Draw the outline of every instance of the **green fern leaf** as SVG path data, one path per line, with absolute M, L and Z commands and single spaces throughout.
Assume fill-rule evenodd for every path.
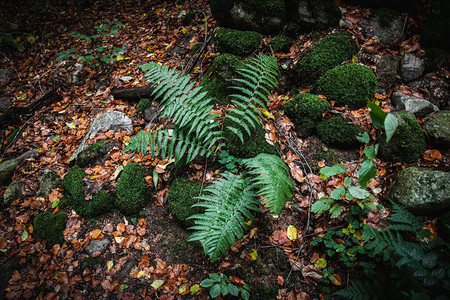
M 253 183 L 258 187 L 258 191 L 257 195 L 265 198 L 265 204 L 274 214 L 279 215 L 284 207 L 287 199 L 291 198 L 291 192 L 294 188 L 292 183 L 289 178 L 288 173 L 288 168 L 282 159 L 274 155 L 262 153 L 255 157 L 243 160 L 243 164 L 250 169 L 249 173 L 258 176 L 253 179 Z
M 141 155 L 145 155 L 147 152 L 147 150 L 149 142 L 149 138 L 147 134 L 142 130 L 140 130 L 138 134 L 134 137 L 132 139 L 124 149 L 123 152 L 130 151 L 138 151 Z
M 244 231 L 248 229 L 246 222 L 246 218 L 253 220 L 252 211 L 259 211 L 258 204 L 251 186 L 247 180 L 240 176 L 225 171 L 222 178 L 217 179 L 211 184 L 205 188 L 205 196 L 196 197 L 201 201 L 193 206 L 205 208 L 205 212 L 189 217 L 194 219 L 195 225 L 189 229 L 197 230 L 189 237 L 188 241 L 200 241 L 203 247 L 205 252 L 210 258 L 213 263 L 235 243 L 235 238 L 242 239 Z

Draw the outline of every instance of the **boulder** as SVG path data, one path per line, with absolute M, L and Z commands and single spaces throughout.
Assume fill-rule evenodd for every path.
M 442 171 L 413 166 L 402 170 L 389 195 L 391 199 L 403 205 L 410 211 L 416 214 L 425 214 L 439 211 L 450 206 L 450 173 Z
M 387 89 L 396 82 L 399 69 L 400 65 L 400 59 L 392 55 L 388 54 L 382 56 L 378 62 L 376 66 L 376 75 L 378 82 L 378 88 L 383 89 Z
M 368 22 L 366 29 L 367 36 L 370 38 L 377 38 L 381 44 L 388 46 L 392 42 L 401 38 L 403 29 L 403 23 L 398 17 L 395 13 L 387 9 L 380 9 L 375 11 L 374 16 Z
M 318 31 L 326 29 L 332 26 L 338 25 L 341 18 L 341 11 L 335 0 L 323 0 L 319 1 L 309 0 L 294 0 L 292 1 L 288 1 L 287 10 L 290 21 L 298 26 L 299 31 L 304 32 Z
M 22 160 L 34 157 L 38 152 L 38 149 L 33 149 L 24 153 L 18 157 L 10 160 L 5 161 L 1 163 L 0 164 L 0 185 L 4 185 L 3 186 L 7 185 L 11 182 L 12 176 L 14 171 L 17 166 Z
M 58 187 L 62 182 L 58 175 L 57 175 L 49 169 L 45 169 L 44 171 L 39 174 L 39 177 L 40 187 L 37 193 L 38 196 L 45 196 L 50 194 L 52 190 Z
M 120 142 L 116 140 L 102 140 L 92 145 L 86 149 L 80 152 L 77 157 L 77 163 L 80 167 L 84 167 L 89 166 L 98 165 L 102 163 L 106 160 L 106 155 L 116 146 L 120 146 Z
M 431 142 L 433 145 L 447 149 L 450 147 L 450 111 L 446 110 L 442 110 L 434 114 L 427 116 L 424 120 L 423 128 L 427 133 L 430 138 Z
M 10 205 L 12 202 L 18 199 L 22 196 L 22 191 L 24 187 L 24 183 L 20 181 L 16 180 L 15 180 L 8 186 L 3 195 L 3 205 L 6 206 Z
M 427 100 L 421 98 L 415 97 L 398 92 L 393 92 L 392 103 L 396 110 L 405 110 L 412 113 L 416 116 L 423 116 L 433 112 L 439 111 L 438 107 L 433 104 Z
M 401 73 L 402 78 L 405 82 L 409 82 L 421 76 L 425 69 L 425 63 L 419 58 L 410 53 L 406 53 L 402 58 Z
M 98 240 L 91 240 L 88 246 L 85 247 L 85 251 L 91 256 L 93 256 L 94 253 L 99 252 L 101 253 L 109 246 L 110 242 L 111 241 L 105 238 L 104 239 Z

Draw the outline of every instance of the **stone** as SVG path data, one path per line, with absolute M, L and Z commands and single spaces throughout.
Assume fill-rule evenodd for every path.
M 439 108 L 433 104 L 429 101 L 421 98 L 415 97 L 398 92 L 394 92 L 392 98 L 392 103 L 396 110 L 405 110 L 412 113 L 416 116 L 424 116 L 430 113 L 439 111 Z
M 392 55 L 388 54 L 382 56 L 378 62 L 376 66 L 376 75 L 378 82 L 378 88 L 385 89 L 387 90 L 391 85 L 395 84 L 397 77 L 400 65 L 400 59 Z
M 381 23 L 378 17 L 369 20 L 368 25 L 366 30 L 368 38 L 377 38 L 381 44 L 387 46 L 391 43 L 401 38 L 402 34 L 403 26 L 403 22 L 398 19 L 399 18 L 392 20 L 386 27 Z
M 450 110 L 442 110 L 434 114 L 428 115 L 424 120 L 423 128 L 427 133 L 430 138 L 432 144 L 438 147 L 446 149 L 450 147 Z
M 13 73 L 10 72 L 4 69 L 0 69 L 0 86 L 6 85 L 10 80 L 13 76 Z
M 0 99 L 0 112 L 3 112 L 10 108 L 12 103 L 11 102 L 11 101 L 3 99 Z
M 5 161 L 1 163 L 0 164 L 0 186 L 4 186 L 9 184 L 11 182 L 12 176 L 14 171 L 17 166 L 22 160 L 34 157 L 38 152 L 38 149 L 33 149 L 24 153 L 18 157 L 10 160 Z
M 8 206 L 14 201 L 18 199 L 22 196 L 22 191 L 24 187 L 24 183 L 20 181 L 15 180 L 8 186 L 3 195 L 3 204 L 4 206 Z
M 448 172 L 413 166 L 402 170 L 396 182 L 392 188 L 388 197 L 406 207 L 410 212 L 417 214 L 426 214 L 440 211 L 450 206 L 450 173 Z
M 425 69 L 425 63 L 419 58 L 410 53 L 406 53 L 402 58 L 401 73 L 402 78 L 405 82 L 409 82 L 421 76 Z
M 85 247 L 85 251 L 91 256 L 97 251 L 101 253 L 109 246 L 110 242 L 111 241 L 105 238 L 104 239 L 98 240 L 91 240 L 88 246 Z
M 295 0 L 293 1 L 287 1 L 291 6 L 287 6 L 287 11 L 289 15 L 289 19 L 295 24 L 296 24 L 301 32 L 307 32 L 323 30 L 329 28 L 329 27 L 338 25 L 341 18 L 341 12 L 335 0 L 323 0 L 319 1 L 303 0 Z
M 102 140 L 97 142 L 86 149 L 80 152 L 77 157 L 77 165 L 81 167 L 91 166 L 96 165 L 102 164 L 106 160 L 106 156 L 115 146 L 119 147 L 121 143 L 116 140 Z
M 50 194 L 52 190 L 58 187 L 62 182 L 58 175 L 57 175 L 49 169 L 46 169 L 40 173 L 38 177 L 39 177 L 40 187 L 37 193 L 38 196 L 46 196 Z

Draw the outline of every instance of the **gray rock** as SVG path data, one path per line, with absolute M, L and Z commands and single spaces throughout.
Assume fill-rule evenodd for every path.
M 420 167 L 413 166 L 402 170 L 389 195 L 391 199 L 405 206 L 410 211 L 416 214 L 425 214 L 435 212 L 446 208 L 450 206 L 450 173 L 442 171 L 429 169 Z
M 106 156 L 115 146 L 120 147 L 120 142 L 116 140 L 102 140 L 92 145 L 86 149 L 80 152 L 77 157 L 77 166 L 83 167 L 101 164 L 106 160 Z
M 69 162 L 77 158 L 78 154 L 86 148 L 86 142 L 89 137 L 91 138 L 95 137 L 100 130 L 105 131 L 111 130 L 116 130 L 123 129 L 131 132 L 133 131 L 132 120 L 123 113 L 118 111 L 107 111 L 99 116 L 92 124 L 88 132 L 83 139 L 78 148 L 69 160 Z
M 323 0 L 319 1 L 301 0 L 295 0 L 291 2 L 293 7 L 287 8 L 293 23 L 297 25 L 302 32 L 309 32 L 317 30 L 323 30 L 329 27 L 338 25 L 341 18 L 341 12 L 335 0 Z
M 1 163 L 0 164 L 0 185 L 3 186 L 8 185 L 11 181 L 12 176 L 14 171 L 17 166 L 22 160 L 34 157 L 38 152 L 38 149 L 33 149 L 24 153 L 18 157 L 10 160 L 5 161 Z
M 383 26 L 377 17 L 369 20 L 368 25 L 366 29 L 367 35 L 370 38 L 378 38 L 381 44 L 388 45 L 392 42 L 401 38 L 402 33 L 403 29 L 403 22 L 398 19 L 394 19 L 388 26 Z
M 24 185 L 24 183 L 20 181 L 15 180 L 8 186 L 3 195 L 4 202 L 3 200 L 4 207 L 9 205 L 14 201 L 18 199 L 22 196 L 22 192 Z
M 85 247 L 86 252 L 91 256 L 97 251 L 101 253 L 109 246 L 110 242 L 111 241 L 105 238 L 104 239 L 98 240 L 91 240 L 88 246 Z
M 439 111 L 438 107 L 433 104 L 427 100 L 420 98 L 415 97 L 398 92 L 393 92 L 392 103 L 396 110 L 405 110 L 412 113 L 416 116 L 423 116 L 433 112 Z
M 0 69 L 0 86 L 6 85 L 10 80 L 13 76 L 14 75 L 10 72 L 4 69 Z
M 421 76 L 425 69 L 425 63 L 419 58 L 410 53 L 406 53 L 403 57 L 402 61 L 401 72 L 402 79 L 406 82 L 409 82 Z
M 11 107 L 11 101 L 3 99 L 0 99 L 0 112 L 6 111 L 7 109 Z
M 427 133 L 431 140 L 431 143 L 436 146 L 441 147 L 445 149 L 450 147 L 450 111 L 446 110 L 442 110 L 434 114 L 427 116 L 424 120 L 423 128 Z
M 383 55 L 377 64 L 376 69 L 376 75 L 378 82 L 378 88 L 387 89 L 396 82 L 399 69 L 400 65 L 400 59 L 392 55 L 388 54 L 387 55 Z
M 52 190 L 56 188 L 61 184 L 61 180 L 58 175 L 57 175 L 49 169 L 45 169 L 44 171 L 39 174 L 39 177 L 40 187 L 37 193 L 38 196 L 45 196 L 50 194 Z

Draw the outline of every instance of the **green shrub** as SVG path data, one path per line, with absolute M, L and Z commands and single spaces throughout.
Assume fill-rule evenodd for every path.
M 259 48 L 263 36 L 257 32 L 247 31 L 242 31 L 224 28 L 218 28 L 215 33 L 215 37 L 217 42 L 217 46 L 220 53 L 229 53 L 241 56 L 245 56 L 250 54 Z
M 133 161 L 125 166 L 116 187 L 117 198 L 115 203 L 117 208 L 125 215 L 132 215 L 137 213 L 146 206 L 150 198 L 150 191 L 144 178 L 144 168 Z
M 173 182 L 170 187 L 168 196 L 169 208 L 171 212 L 176 218 L 178 220 L 187 227 L 191 227 L 196 223 L 191 219 L 187 220 L 187 218 L 197 213 L 202 213 L 204 209 L 194 208 L 191 206 L 199 201 L 193 198 L 200 195 L 201 187 L 201 183 L 197 181 L 193 181 L 188 179 L 184 177 L 177 177 Z
M 322 114 L 326 112 L 331 109 L 331 105 L 325 100 L 313 94 L 306 93 L 297 95 L 293 100 L 287 102 L 283 105 L 283 109 L 287 115 L 294 124 L 297 130 L 301 132 L 302 136 L 308 136 L 312 134 L 317 123 L 322 120 Z
M 238 136 L 225 127 L 232 123 L 226 119 L 224 123 L 224 137 L 226 141 L 225 146 L 228 150 L 230 154 L 238 158 L 249 158 L 254 157 L 261 153 L 265 153 L 269 154 L 278 155 L 274 147 L 266 142 L 265 137 L 265 132 L 262 126 L 256 126 L 256 130 L 252 132 L 251 138 L 249 138 L 247 134 L 243 133 L 244 139 L 244 143 L 242 143 Z
M 329 70 L 352 58 L 354 50 L 354 43 L 350 34 L 344 32 L 337 34 L 331 35 L 325 38 L 315 46 L 316 47 L 302 59 L 301 59 L 297 65 L 297 69 L 299 72 L 301 82 L 312 82 L 324 74 Z
M 311 92 L 315 94 L 322 94 L 326 96 L 329 101 L 331 100 L 335 101 L 336 106 L 347 106 L 354 109 L 361 108 L 367 105 L 367 102 L 373 98 L 377 85 L 377 80 L 375 75 L 371 69 L 366 66 L 358 64 L 352 64 L 348 65 L 343 65 L 328 71 L 317 81 L 316 85 L 312 88 Z
M 336 116 L 321 122 L 316 126 L 316 130 L 319 136 L 324 143 L 330 146 L 341 147 L 343 148 L 350 147 L 357 145 L 359 142 L 356 137 L 362 130 L 359 126 L 352 124 L 345 120 L 340 116 Z
M 294 43 L 294 40 L 290 38 L 283 35 L 278 35 L 274 37 L 269 41 L 274 52 L 282 52 L 284 53 L 289 52 L 290 48 Z
M 147 98 L 144 98 L 140 100 L 137 106 L 137 109 L 141 112 L 145 111 L 146 109 L 151 107 L 151 102 L 152 102 L 151 100 Z
M 399 124 L 394 134 L 388 143 L 387 143 L 382 139 L 380 143 L 380 151 L 383 157 L 384 158 L 392 162 L 413 163 L 417 161 L 422 155 L 426 149 L 426 145 L 425 138 L 419 123 L 415 117 L 404 114 L 398 117 Z
M 66 227 L 67 216 L 65 212 L 60 211 L 54 214 L 47 212 L 42 212 L 37 215 L 33 220 L 33 224 L 34 232 L 41 237 L 49 242 L 50 245 L 57 244 L 64 244 L 64 237 L 63 233 Z

